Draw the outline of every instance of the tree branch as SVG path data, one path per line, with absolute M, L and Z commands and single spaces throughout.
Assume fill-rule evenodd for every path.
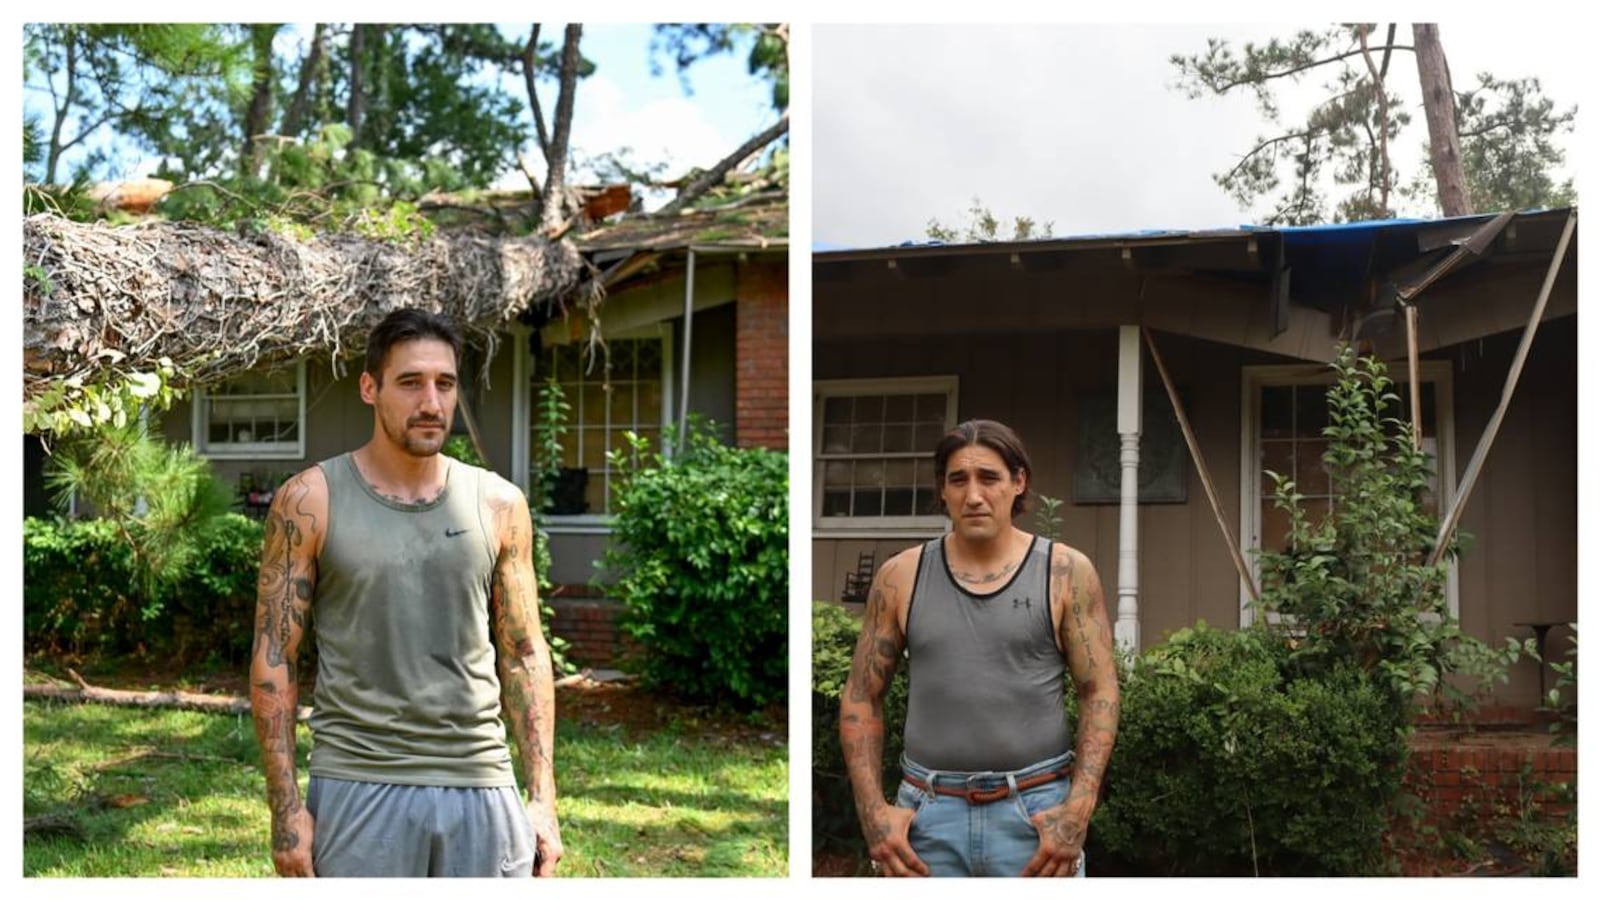
M 660 214 L 672 214 L 682 209 L 712 188 L 721 183 L 729 171 L 740 162 L 769 144 L 788 131 L 789 117 L 786 110 L 776 124 L 753 137 L 684 188 L 676 198 L 660 210 Z
M 550 154 L 549 138 L 536 87 L 537 51 L 537 43 L 541 28 L 541 24 L 534 24 L 527 42 L 524 47 L 521 59 L 525 83 L 536 131 L 539 146 L 548 166 Z M 538 187 L 536 182 L 534 186 L 537 193 Z
M 1372 57 L 1368 45 L 1366 28 L 1361 28 L 1359 32 L 1360 45 L 1363 57 L 1369 72 L 1374 81 L 1379 112 L 1378 146 L 1381 164 L 1379 172 L 1379 209 L 1385 211 L 1389 209 L 1390 179 L 1390 160 L 1387 145 L 1387 135 L 1389 118 L 1387 97 L 1383 77 Z M 1385 66 L 1387 65 L 1388 49 L 1385 49 Z M 1369 199 L 1371 188 L 1371 181 L 1369 177 Z
M 1312 61 L 1281 71 L 1252 73 L 1249 78 L 1237 79 L 1212 87 L 1214 93 L 1221 95 L 1234 88 L 1258 84 L 1262 82 L 1293 76 L 1316 67 L 1362 55 L 1366 51 L 1359 49 Z M 1415 51 L 1413 46 L 1390 44 L 1387 49 Z

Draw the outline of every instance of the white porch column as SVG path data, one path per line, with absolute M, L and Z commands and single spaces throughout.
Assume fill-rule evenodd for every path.
M 1140 646 L 1138 611 L 1138 484 L 1139 446 L 1141 429 L 1142 365 L 1140 329 L 1137 325 L 1119 327 L 1117 428 L 1120 438 L 1121 479 L 1116 619 L 1114 625 L 1114 638 L 1120 647 L 1137 652 Z

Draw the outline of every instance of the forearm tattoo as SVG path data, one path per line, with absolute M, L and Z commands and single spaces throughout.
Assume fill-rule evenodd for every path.
M 290 826 L 291 818 L 301 807 L 295 771 L 296 726 L 298 707 L 297 660 L 299 645 L 311 606 L 315 574 L 308 542 L 319 527 L 318 519 L 308 508 L 309 487 L 302 472 L 280 489 L 267 517 L 257 588 L 257 601 L 251 687 L 252 715 L 263 757 L 272 825 L 273 850 L 295 849 L 299 836 Z
M 1086 801 L 1092 806 L 1098 794 L 1116 738 L 1120 713 L 1120 692 L 1116 674 L 1112 632 L 1099 580 L 1085 560 L 1081 568 L 1074 554 L 1061 547 L 1053 555 L 1051 569 L 1053 594 L 1064 599 L 1068 614 L 1063 619 L 1062 641 L 1079 698 L 1076 756 L 1069 802 Z
M 870 593 L 862 629 L 841 703 L 840 735 L 842 752 L 852 784 L 857 808 L 865 829 L 887 828 L 887 823 L 871 823 L 869 813 L 884 801 L 881 773 L 884 748 L 883 700 L 896 673 L 905 644 L 905 638 L 896 617 L 897 586 L 891 582 L 900 560 L 888 561 L 879 573 Z M 870 843 L 882 838 L 869 833 L 867 837 Z
M 491 583 L 492 625 L 498 652 L 498 668 L 502 686 L 502 702 L 523 764 L 526 787 L 531 801 L 554 802 L 552 747 L 554 728 L 554 699 L 552 662 L 539 620 L 536 578 L 532 561 L 533 528 L 526 507 L 510 499 L 491 503 L 502 545 Z

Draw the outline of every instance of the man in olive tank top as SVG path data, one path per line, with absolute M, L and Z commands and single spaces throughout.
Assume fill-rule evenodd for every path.
M 934 451 L 935 477 L 951 527 L 948 534 L 895 555 L 875 574 L 850 675 L 842 695 L 840 735 L 859 817 L 874 870 L 890 876 L 1072 876 L 1084 874 L 1082 848 L 1118 728 L 1119 698 L 1111 628 L 1099 579 L 1090 561 L 1076 549 L 1023 532 L 1012 523 L 1024 510 L 1032 469 L 1021 441 L 1008 426 L 989 420 L 970 420 L 947 433 Z M 902 780 L 892 804 L 885 799 L 881 775 L 884 747 L 883 701 L 904 652 L 910 664 Z M 1079 713 L 1074 746 L 1063 707 L 1068 673 L 1076 689 Z
M 280 488 L 267 515 L 251 666 L 251 705 L 266 772 L 273 862 L 283 876 L 549 876 L 562 856 L 552 763 L 554 700 L 551 658 L 539 622 L 531 517 L 523 492 L 496 475 L 441 455 L 455 409 L 462 336 L 447 319 L 419 310 L 400 310 L 387 316 L 370 334 L 359 392 L 374 414 L 372 439 L 359 449 L 303 470 Z M 313 703 L 309 790 L 302 804 L 295 771 L 298 650 L 306 622 L 315 615 L 318 664 Z M 518 796 L 502 710 L 518 749 L 527 799 Z

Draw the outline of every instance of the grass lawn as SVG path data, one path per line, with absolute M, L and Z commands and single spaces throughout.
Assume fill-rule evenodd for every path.
M 24 815 L 32 824 L 23 837 L 23 874 L 29 876 L 132 876 L 269 877 L 268 814 L 250 717 L 30 701 L 24 704 Z M 557 773 L 565 855 L 558 872 L 565 877 L 783 876 L 787 874 L 787 747 L 781 724 L 757 725 L 735 718 L 705 717 L 629 687 L 603 693 L 564 689 L 558 696 Z M 302 726 L 299 745 L 302 792 L 310 737 Z

